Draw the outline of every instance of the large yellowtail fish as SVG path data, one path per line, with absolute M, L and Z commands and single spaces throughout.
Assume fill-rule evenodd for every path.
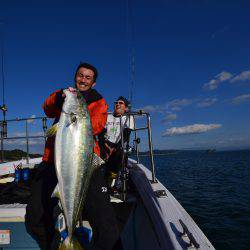
M 93 153 L 94 142 L 90 117 L 86 101 L 78 90 L 67 90 L 63 90 L 66 96 L 62 109 L 61 115 L 57 127 L 55 142 L 55 162 L 56 172 L 58 180 L 58 184 L 54 192 L 55 196 L 59 197 L 66 222 L 68 232 L 68 236 L 61 244 L 59 249 L 81 249 L 80 245 L 73 236 L 74 231 L 83 205 L 89 183 L 95 164 L 98 165 L 100 158 Z

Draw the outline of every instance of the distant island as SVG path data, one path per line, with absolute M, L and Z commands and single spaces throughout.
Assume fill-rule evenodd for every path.
M 180 153 L 189 152 L 199 152 L 207 154 L 215 153 L 218 152 L 217 150 L 213 149 L 208 149 L 194 150 L 190 149 L 182 150 L 173 150 L 175 149 L 169 150 L 160 150 L 157 149 L 153 150 L 154 155 L 175 155 Z M 4 160 L 7 161 L 13 161 L 20 160 L 27 157 L 27 153 L 24 151 L 17 149 L 13 149 L 15 150 L 4 150 Z M 40 154 L 34 153 L 36 154 L 29 154 L 30 159 L 31 158 L 35 158 L 42 157 L 42 155 Z M 143 151 L 138 153 L 141 156 L 150 156 L 149 151 Z M 132 156 L 135 156 L 136 154 L 135 150 L 134 152 L 133 150 Z M 249 151 L 250 149 L 245 149 L 243 150 L 239 150 L 242 151 Z M 226 150 L 229 151 L 235 151 L 233 150 Z M 0 154 L 0 158 L 1 160 L 1 156 Z
M 27 153 L 23 151 L 18 149 L 13 149 L 15 150 L 6 150 L 2 151 L 4 152 L 4 159 L 5 161 L 9 161 L 22 160 L 20 159 L 25 158 L 27 157 Z M 40 154 L 29 154 L 29 157 L 32 158 L 37 158 L 43 156 Z
M 155 149 L 157 150 L 153 150 L 154 155 L 171 155 L 176 154 L 181 151 L 179 150 L 159 150 Z M 148 156 L 150 154 L 149 151 L 145 151 L 143 152 L 139 152 L 139 155 L 142 156 Z M 135 152 L 132 154 L 136 154 Z
M 211 148 L 213 149 L 187 149 L 177 150 L 179 149 L 173 150 L 175 149 L 167 150 L 157 150 L 159 149 L 153 150 L 154 155 L 174 155 L 182 153 L 196 153 L 194 152 L 208 154 L 213 154 L 217 152 L 221 152 L 226 151 L 226 152 L 243 151 L 249 151 L 250 149 L 246 149 L 232 150 L 218 150 Z M 140 154 L 138 155 L 143 156 L 148 156 L 150 155 L 149 151 L 143 151 L 138 153 Z M 133 152 L 132 155 L 136 155 L 136 152 Z

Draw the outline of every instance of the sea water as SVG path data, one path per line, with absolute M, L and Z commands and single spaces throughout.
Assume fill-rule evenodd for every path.
M 162 155 L 155 155 L 156 176 L 175 197 L 197 223 L 216 249 L 250 249 L 250 150 L 242 151 L 207 152 L 203 151 L 177 151 L 176 154 Z M 149 167 L 149 157 L 141 157 L 141 163 Z

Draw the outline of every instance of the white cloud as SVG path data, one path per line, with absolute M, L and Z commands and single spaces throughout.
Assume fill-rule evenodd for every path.
M 219 82 L 218 80 L 213 79 L 208 82 L 209 83 L 204 84 L 203 89 L 206 90 L 212 90 L 217 89 Z
M 159 105 L 147 105 L 141 108 L 138 109 L 146 112 L 153 113 L 159 113 L 163 114 L 165 113 L 169 113 L 173 111 L 177 111 L 175 112 L 182 110 L 182 108 L 190 105 L 195 101 L 190 99 L 184 98 L 180 99 L 175 99 L 165 104 Z
M 221 127 L 221 124 L 193 124 L 195 125 L 190 125 L 182 127 L 174 127 L 166 130 L 166 132 L 161 136 L 171 136 L 180 135 L 193 134 L 202 133 L 206 132 L 210 130 L 216 129 Z
M 176 99 L 172 101 L 171 100 L 168 104 L 169 107 L 178 106 L 187 106 L 192 103 L 192 100 L 184 98 L 182 99 Z
M 250 94 L 244 94 L 239 96 L 238 96 L 232 99 L 232 103 L 235 104 L 241 104 L 241 103 L 250 101 Z
M 207 107 L 211 106 L 217 102 L 217 98 L 207 98 L 203 100 L 198 103 L 197 106 L 201 108 L 206 107 Z
M 32 115 L 29 120 L 26 121 L 29 123 L 34 123 L 35 120 L 32 118 L 36 118 L 36 115 Z
M 231 138 L 223 138 L 216 141 L 216 144 L 220 147 L 225 147 L 241 148 L 245 147 L 249 148 L 250 143 L 250 139 L 249 135 L 245 135 L 245 137 L 235 136 Z
M 166 105 L 149 105 L 145 106 L 141 108 L 138 109 L 141 110 L 142 110 L 146 112 L 153 113 L 162 113 L 166 112 L 167 108 Z
M 250 70 L 246 71 L 244 71 L 242 72 L 238 75 L 233 78 L 232 78 L 230 82 L 235 83 L 233 82 L 241 81 L 245 81 L 250 80 Z
M 210 91 L 218 88 L 218 86 L 220 83 L 231 79 L 233 76 L 230 72 L 224 71 L 222 71 L 222 72 L 215 76 L 215 78 L 211 80 L 207 83 L 204 84 L 203 88 L 204 90 L 208 90 Z
M 163 122 L 168 122 L 173 121 L 177 119 L 177 115 L 175 114 L 170 114 L 166 116 L 162 121 Z
M 225 81 L 231 79 L 233 75 L 229 72 L 224 71 L 220 73 L 215 77 L 215 78 L 222 82 L 223 81 Z
M 175 99 L 167 103 L 167 107 L 173 111 L 179 111 L 184 107 L 191 105 L 193 102 L 193 100 L 185 98 L 181 99 Z
M 182 110 L 182 108 L 177 106 L 172 108 L 171 109 L 171 110 L 177 112 Z

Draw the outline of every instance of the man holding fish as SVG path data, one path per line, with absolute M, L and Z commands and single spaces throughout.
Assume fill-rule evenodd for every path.
M 90 249 L 112 249 L 119 237 L 116 218 L 112 207 L 109 201 L 109 197 L 104 179 L 104 169 L 101 165 L 102 161 L 99 157 L 100 153 L 100 149 L 96 139 L 98 134 L 102 132 L 105 126 L 107 118 L 107 105 L 103 97 L 93 88 L 96 84 L 98 73 L 95 67 L 87 63 L 81 63 L 77 68 L 75 75 L 75 88 L 70 88 L 63 90 L 59 90 L 53 93 L 48 97 L 43 105 L 44 111 L 49 118 L 55 118 L 53 127 L 48 131 L 44 154 L 42 163 L 39 165 L 36 176 L 32 184 L 32 193 L 31 198 L 26 210 L 26 229 L 37 241 L 41 249 L 56 249 L 54 212 L 57 204 L 57 198 L 51 198 L 52 192 L 55 197 L 59 198 L 64 215 L 68 236 L 59 246 L 63 249 L 78 249 L 79 245 L 73 235 L 76 224 L 81 216 L 83 208 L 83 215 L 89 222 L 93 230 L 92 244 Z

